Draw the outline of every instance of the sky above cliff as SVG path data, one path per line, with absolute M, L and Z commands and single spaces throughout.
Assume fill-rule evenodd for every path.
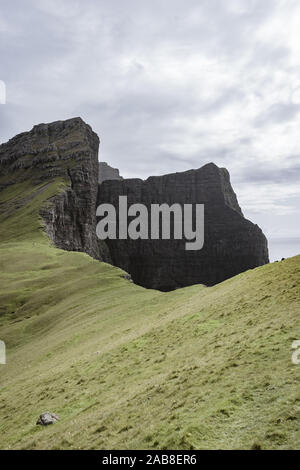
M 0 106 L 0 138 L 2 142 L 20 132 L 30 129 L 34 124 L 80 116 L 91 125 L 101 138 L 100 159 L 118 168 L 124 177 L 143 177 L 197 168 L 211 161 L 230 170 L 233 185 L 246 217 L 260 225 L 270 240 L 271 259 L 276 259 L 300 253 L 300 140 L 299 136 L 300 112 L 300 6 L 299 0 L 150 0 L 111 0 L 42 0 L 1 1 L 0 16 L 0 79 L 6 83 L 7 103 Z

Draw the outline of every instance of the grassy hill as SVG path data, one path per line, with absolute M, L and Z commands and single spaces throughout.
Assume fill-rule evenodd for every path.
M 125 280 L 122 271 L 104 263 L 100 263 L 81 253 L 66 252 L 52 247 L 42 228 L 37 215 L 38 208 L 63 185 L 62 180 L 33 188 L 28 181 L 11 186 L 0 193 L 0 337 L 7 344 L 7 365 L 0 365 L 0 447 L 4 449 L 70 449 L 77 448 L 100 449 L 252 449 L 300 449 L 300 367 L 291 363 L 291 342 L 300 338 L 300 256 L 249 271 L 211 288 L 195 286 L 167 293 L 143 289 Z M 35 424 L 39 414 L 47 410 L 57 413 L 61 418 L 57 424 L 44 428 Z

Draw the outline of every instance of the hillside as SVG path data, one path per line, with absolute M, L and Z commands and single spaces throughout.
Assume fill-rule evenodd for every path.
M 187 449 L 250 448 L 277 449 L 300 448 L 299 418 L 300 414 L 299 366 L 291 364 L 291 341 L 300 338 L 299 317 L 300 257 L 257 268 L 208 289 L 199 285 L 166 293 L 144 289 L 123 279 L 123 271 L 93 259 L 86 254 L 64 251 L 53 247 L 42 227 L 38 212 L 48 198 L 64 187 L 63 180 L 55 179 L 45 187 L 36 186 L 29 180 L 12 184 L 0 193 L 0 267 L 0 337 L 7 344 L 7 365 L 0 367 L 1 392 L 0 417 L 1 448 L 32 449 L 61 449 L 82 448 L 95 449 L 126 448 L 161 449 L 170 448 Z M 56 425 L 45 428 L 35 425 L 39 414 L 47 410 L 58 413 L 61 419 Z

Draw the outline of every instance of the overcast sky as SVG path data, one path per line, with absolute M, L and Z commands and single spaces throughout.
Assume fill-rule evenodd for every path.
M 30 129 L 34 124 L 80 116 L 97 132 L 101 140 L 100 159 L 118 168 L 123 177 L 143 177 L 196 168 L 210 161 L 229 169 L 233 186 L 246 217 L 260 225 L 269 239 L 271 260 L 300 253 L 300 7 L 298 0 L 31 0 L 0 0 L 0 79 L 7 84 L 7 105 L 0 105 L 0 141 L 4 142 L 16 134 Z

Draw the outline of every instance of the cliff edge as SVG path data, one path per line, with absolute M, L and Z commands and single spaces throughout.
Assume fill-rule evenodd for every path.
M 67 120 L 34 126 L 32 130 L 18 135 L 0 147 L 0 220 L 10 221 L 4 225 L 6 232 L 1 234 L 2 239 L 20 237 L 25 224 L 27 233 L 40 229 L 37 214 L 41 218 L 46 232 L 56 246 L 69 251 L 82 251 L 96 259 L 106 261 L 123 269 L 130 274 L 134 282 L 144 287 L 166 291 L 195 284 L 213 285 L 247 270 L 269 263 L 267 240 L 258 226 L 245 219 L 231 185 L 228 171 L 211 163 L 195 170 L 149 178 L 145 181 L 138 179 L 120 179 L 118 171 L 102 164 L 102 178 L 111 178 L 98 185 L 99 173 L 98 151 L 100 139 L 80 117 Z M 96 234 L 96 206 L 103 203 L 111 203 L 118 210 L 119 196 L 127 196 L 129 205 L 136 203 L 144 204 L 150 213 L 151 204 L 205 204 L 205 236 L 204 247 L 198 251 L 185 251 L 185 240 L 114 240 L 98 241 Z
M 120 181 L 105 181 L 99 186 L 98 204 L 112 203 L 118 211 L 118 196 L 127 196 L 128 204 L 142 203 L 147 207 L 149 214 L 151 204 L 199 204 L 205 204 L 205 236 L 204 247 L 198 251 L 185 251 L 185 240 L 106 240 L 113 263 L 130 273 L 134 282 L 145 287 L 167 291 L 195 284 L 214 285 L 249 269 L 269 263 L 267 242 L 266 238 L 258 226 L 245 219 L 231 185 L 228 171 L 211 163 L 199 169 L 150 178 L 144 181 L 139 179 L 127 179 Z
M 32 130 L 18 135 L 0 146 L 0 166 L 1 172 L 0 191 L 14 184 L 20 185 L 24 181 L 31 181 L 32 189 L 30 197 L 34 197 L 38 191 L 44 191 L 46 186 L 58 179 L 64 183 L 63 187 L 43 204 L 39 212 L 44 224 L 46 232 L 56 246 L 69 251 L 82 251 L 97 259 L 101 259 L 101 246 L 95 232 L 96 220 L 95 216 L 98 185 L 98 158 L 99 138 L 81 118 L 72 119 L 34 126 Z M 26 204 L 27 199 L 24 192 L 24 198 L 18 198 L 15 209 Z M 7 202 L 5 209 L 12 211 L 13 207 L 9 208 Z

